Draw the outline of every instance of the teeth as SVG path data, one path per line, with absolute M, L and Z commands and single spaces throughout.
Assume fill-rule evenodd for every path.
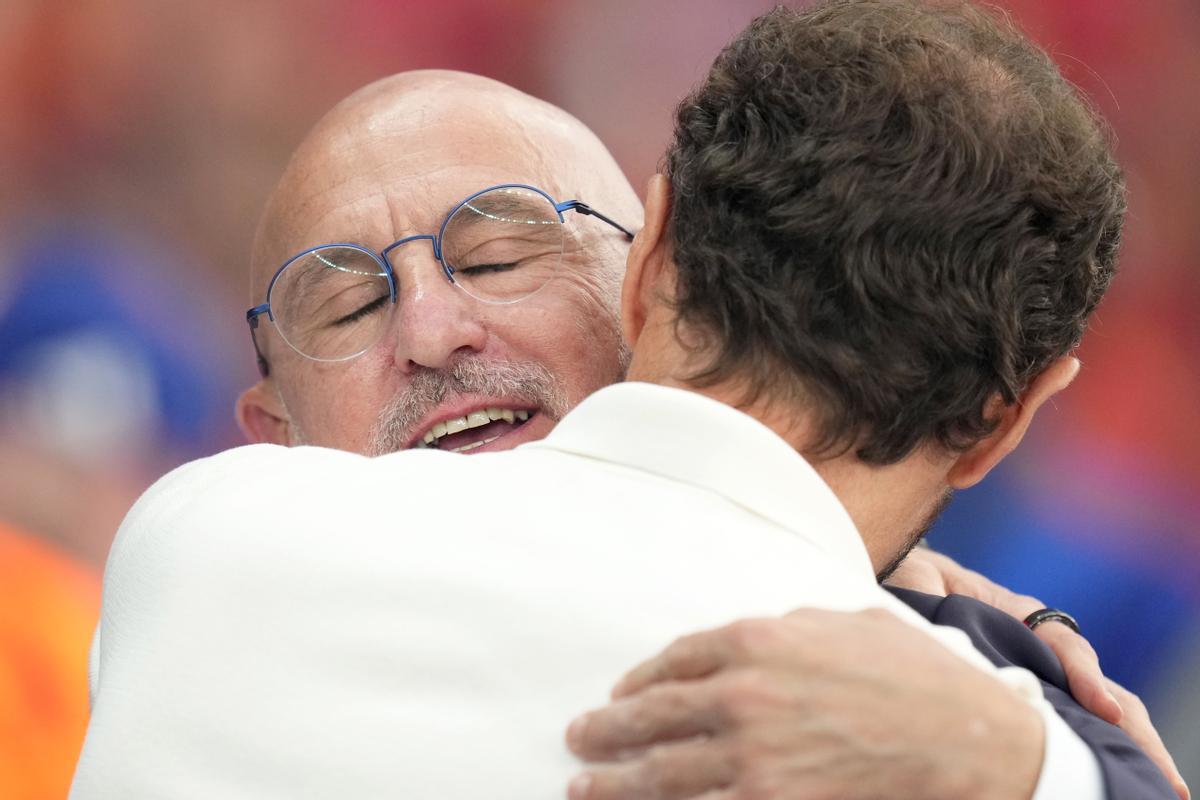
M 468 429 L 480 427 L 501 419 L 513 425 L 517 421 L 527 421 L 531 413 L 525 410 L 517 410 L 488 407 L 490 408 L 476 410 L 463 417 L 445 420 L 435 424 L 423 435 L 420 446 L 436 446 L 437 440 L 447 435 L 459 433 Z M 469 444 L 455 449 L 454 452 L 462 452 L 494 441 L 496 437 Z

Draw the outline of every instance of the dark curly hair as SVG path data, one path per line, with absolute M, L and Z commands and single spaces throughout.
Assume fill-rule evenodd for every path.
M 985 410 L 993 396 L 1012 404 L 1034 376 L 1075 346 L 1114 273 L 1125 208 L 1124 180 L 1101 124 L 1048 58 L 1002 18 L 965 3 L 927 3 L 914 0 L 834 0 L 803 11 L 779 8 L 757 19 L 718 56 L 706 80 L 677 109 L 674 139 L 664 161 L 674 194 L 668 236 L 677 264 L 677 321 L 698 335 L 705 366 L 691 380 L 701 386 L 732 378 L 750 386 L 748 401 L 763 394 L 802 403 L 819 414 L 819 436 L 809 453 L 820 457 L 849 451 L 874 464 L 894 463 L 928 440 L 959 451 L 995 429 Z

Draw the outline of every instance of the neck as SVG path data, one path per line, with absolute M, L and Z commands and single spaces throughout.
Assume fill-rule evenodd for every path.
M 923 534 L 943 507 L 947 496 L 945 479 L 950 463 L 933 448 L 919 448 L 900 462 L 884 466 L 868 464 L 856 457 L 852 450 L 830 458 L 811 454 L 811 443 L 816 441 L 817 415 L 796 402 L 785 402 L 764 395 L 749 404 L 745 402 L 745 384 L 734 379 L 698 388 L 685 378 L 691 369 L 677 366 L 690 362 L 685 358 L 663 358 L 663 348 L 653 348 L 656 357 L 649 359 L 640 354 L 636 348 L 628 379 L 659 384 L 697 392 L 738 409 L 761 422 L 806 458 L 843 504 L 861 536 L 877 575 L 886 572 Z

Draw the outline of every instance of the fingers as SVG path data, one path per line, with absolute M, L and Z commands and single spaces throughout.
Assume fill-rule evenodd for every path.
M 1119 724 L 1123 713 L 1121 705 L 1109 691 L 1095 651 L 1086 639 L 1061 622 L 1051 620 L 1037 626 L 1033 631 L 1058 657 L 1064 669 L 1072 695 L 1088 711 L 1113 724 Z M 991 583 L 990 588 L 995 606 L 1022 621 L 1032 613 L 1046 606 L 1041 600 L 1031 596 L 1014 593 Z M 979 575 L 981 581 L 988 580 Z
M 1097 655 L 1088 641 L 1065 625 L 1054 622 L 1040 624 L 1033 632 L 1052 649 L 1064 667 L 1072 694 L 1083 707 L 1097 716 L 1113 724 L 1120 724 L 1123 714 L 1122 704 L 1110 693 L 1107 680 L 1102 673 Z
M 646 746 L 712 733 L 717 727 L 719 714 L 711 685 L 694 683 L 670 683 L 652 686 L 632 697 L 616 701 L 606 707 L 583 715 L 572 722 L 567 732 L 567 743 L 571 750 L 583 759 L 595 761 L 614 760 Z
M 675 800 L 685 798 L 720 800 L 735 777 L 735 765 L 727 745 L 712 740 L 702 739 L 660 746 L 648 750 L 639 758 L 586 772 L 574 779 L 568 789 L 568 800 Z
M 1121 729 L 1134 741 L 1165 775 L 1182 800 L 1190 800 L 1190 791 L 1151 721 L 1147 710 L 1139 697 L 1110 679 L 1104 679 L 1107 688 L 1125 711 L 1120 724 Z
M 1050 621 L 1038 626 L 1033 632 L 1050 647 L 1063 665 L 1072 694 L 1083 707 L 1097 716 L 1113 724 L 1119 724 L 1122 718 L 1122 706 L 1109 692 L 1097 655 L 1086 639 L 1061 623 Z M 1030 614 L 1044 607 L 1044 603 L 1036 597 L 1015 593 L 992 582 L 978 573 L 965 569 L 942 556 L 937 556 L 947 584 L 953 592 L 970 596 L 987 603 L 1022 621 Z
M 774 627 L 779 625 L 778 620 L 762 620 L 751 619 L 739 621 L 717 629 L 682 637 L 671 644 L 660 654 L 636 667 L 622 678 L 611 691 L 614 699 L 630 696 L 653 684 L 669 681 L 692 680 L 705 677 L 735 662 L 743 660 L 751 648 L 757 648 L 757 640 L 771 638 Z
M 706 677 L 732 666 L 751 664 L 763 665 L 781 660 L 792 661 L 804 655 L 814 636 L 827 636 L 841 626 L 886 620 L 891 624 L 902 624 L 886 611 L 879 609 L 851 612 L 806 608 L 789 613 L 783 618 L 754 618 L 740 620 L 720 628 L 680 638 L 658 655 L 635 668 L 619 681 L 612 691 L 612 699 L 618 699 L 633 695 L 652 685 L 668 681 L 687 681 Z
M 1062 663 L 1073 696 L 1087 710 L 1110 723 L 1119 725 L 1163 772 L 1183 800 L 1190 800 L 1190 791 L 1150 721 L 1149 716 L 1139 698 L 1104 676 L 1095 650 L 1086 639 L 1061 623 L 1050 621 L 1038 626 L 1033 632 L 1050 647 Z M 1021 620 L 1045 605 L 1037 598 L 1013 593 L 977 576 L 985 585 L 974 590 L 981 594 L 991 594 L 993 605 Z
M 948 593 L 967 596 L 998 609 L 1020 620 L 1044 606 L 1041 601 L 1030 596 L 1016 593 L 992 581 L 980 573 L 962 566 L 948 557 L 931 551 L 929 555 L 930 560 L 940 571 Z
M 715 631 L 711 631 L 683 637 L 675 641 L 657 656 L 637 666 L 623 677 L 612 690 L 613 700 L 634 694 L 653 684 L 671 680 L 686 680 L 704 677 L 720 668 L 727 661 L 728 655 Z
M 984 601 L 1022 622 L 1032 613 L 1045 607 L 1045 603 L 1039 599 L 1030 595 L 1018 594 L 992 582 L 975 572 L 975 595 L 980 599 L 987 598 Z
M 908 556 L 886 581 L 888 585 L 933 595 L 945 596 L 947 593 L 946 582 L 935 561 L 930 557 L 929 550 L 917 549 L 911 552 Z

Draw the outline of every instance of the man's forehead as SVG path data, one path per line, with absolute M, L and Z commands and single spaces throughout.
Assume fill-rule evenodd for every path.
M 403 74 L 372 84 L 343 101 L 322 119 L 299 147 L 266 209 L 254 246 L 252 292 L 258 298 L 272 273 L 285 259 L 309 247 L 333 241 L 348 241 L 378 248 L 410 234 L 434 233 L 447 212 L 464 197 L 494 184 L 519 183 L 540 187 L 556 200 L 577 199 L 626 207 L 631 218 L 639 212 L 636 197 L 608 152 L 587 128 L 561 109 L 489 79 L 457 73 L 427 72 Z
M 460 200 L 482 189 L 499 184 L 518 183 L 537 186 L 559 200 L 572 193 L 577 169 L 559 131 L 550 126 L 509 119 L 491 113 L 473 114 L 457 109 L 432 119 L 417 113 L 409 126 L 393 118 L 388 125 L 374 125 L 363 131 L 344 128 L 330 133 L 324 152 L 314 152 L 307 163 L 298 163 L 294 179 L 281 184 L 278 213 L 285 218 L 288 239 L 298 234 L 319 239 L 326 237 L 370 236 L 389 240 L 416 233 L 431 233 Z

